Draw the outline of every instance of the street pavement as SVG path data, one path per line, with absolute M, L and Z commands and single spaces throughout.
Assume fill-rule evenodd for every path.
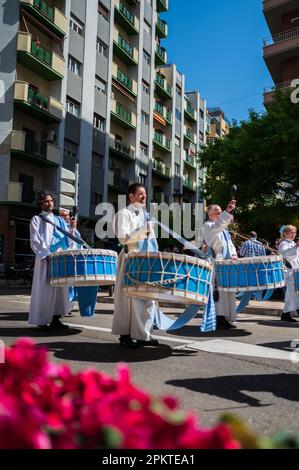
M 67 363 L 75 370 L 95 368 L 115 376 L 117 364 L 121 362 L 128 362 L 135 383 L 155 394 L 172 395 L 179 399 L 182 408 L 195 411 L 203 425 L 213 425 L 221 413 L 228 412 L 236 413 L 247 421 L 255 430 L 266 435 L 271 435 L 281 430 L 299 432 L 299 322 L 292 324 L 280 321 L 279 315 L 283 305 L 279 302 L 251 302 L 245 313 L 238 315 L 237 330 L 220 330 L 213 333 L 202 334 L 199 329 L 201 318 L 196 318 L 189 324 L 183 328 L 170 334 L 155 330 L 153 335 L 162 344 L 157 348 L 149 347 L 133 350 L 121 349 L 118 343 L 118 338 L 110 334 L 113 311 L 112 299 L 102 294 L 98 299 L 95 314 L 92 318 L 81 318 L 76 304 L 73 313 L 63 320 L 71 327 L 63 331 L 44 332 L 27 324 L 30 296 L 26 293 L 18 293 L 12 290 L 0 296 L 0 338 L 7 345 L 11 345 L 20 337 L 30 337 L 39 343 L 47 346 L 54 361 L 60 363 Z M 162 308 L 168 314 L 175 317 L 183 310 L 172 306 Z M 298 352 L 293 348 L 298 347 Z

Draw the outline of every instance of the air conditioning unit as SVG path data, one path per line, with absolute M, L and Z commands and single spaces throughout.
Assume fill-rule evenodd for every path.
M 41 139 L 42 141 L 49 142 L 55 142 L 56 140 L 56 134 L 55 130 L 50 130 L 42 132 Z

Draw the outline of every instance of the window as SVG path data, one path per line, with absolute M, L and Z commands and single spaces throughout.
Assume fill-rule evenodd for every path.
M 150 93 L 150 85 L 146 82 L 143 80 L 142 83 L 142 89 L 145 93 L 149 95 Z
M 199 137 L 202 142 L 204 140 L 204 136 L 203 132 L 199 131 Z
M 146 183 L 146 181 L 147 175 L 142 173 L 139 173 L 139 183 L 143 185 L 144 187 Z
M 104 132 L 105 130 L 105 119 L 98 115 L 99 114 L 94 113 L 93 126 L 100 130 L 100 131 Z
M 80 113 L 80 104 L 74 100 L 68 97 L 66 99 L 66 110 L 71 114 L 77 117 L 79 117 Z
M 182 96 L 182 90 L 180 86 L 178 85 L 176 85 L 176 91 L 179 96 Z
M 143 111 L 141 113 L 141 118 L 142 124 L 148 125 L 149 123 L 149 115 Z
M 200 115 L 201 119 L 204 119 L 204 112 L 201 108 L 200 110 Z
M 78 61 L 70 55 L 69 54 L 68 61 L 68 69 L 74 74 L 78 76 L 80 76 L 80 72 L 81 66 L 80 62 Z
M 144 21 L 144 29 L 150 36 L 151 32 L 151 26 L 145 19 Z
M 83 36 L 83 30 L 84 26 L 82 22 L 76 18 L 73 14 L 71 14 L 70 19 L 70 28 L 74 30 L 75 32 L 81 36 Z
M 109 20 L 109 13 L 107 9 L 103 6 L 101 2 L 98 2 L 98 12 L 100 15 L 101 16 L 107 21 Z
M 143 51 L 143 57 L 145 62 L 149 65 L 151 64 L 151 59 L 149 54 L 144 50 Z
M 176 175 L 180 175 L 180 168 L 181 168 L 179 164 L 175 163 L 174 165 L 175 169 L 175 173 Z
M 141 144 L 140 147 L 140 152 L 141 156 L 146 157 L 148 157 L 148 146 L 144 144 Z
M 103 198 L 102 194 L 101 194 L 95 192 L 91 192 L 91 202 L 90 200 L 91 206 L 96 206 L 101 203 Z
M 180 111 L 177 109 L 175 111 L 175 115 L 177 120 L 180 121 L 182 120 L 182 116 Z
M 106 82 L 101 79 L 101 78 L 96 75 L 95 78 L 95 87 L 97 90 L 105 95 L 106 95 Z
M 99 169 L 103 169 L 103 156 L 100 155 L 94 152 L 92 154 L 92 166 Z
M 98 38 L 97 39 L 97 43 L 96 47 L 97 51 L 105 57 L 108 57 L 108 46 L 104 43 Z
M 175 136 L 175 146 L 176 144 L 179 148 L 181 145 L 181 139 L 179 137 Z

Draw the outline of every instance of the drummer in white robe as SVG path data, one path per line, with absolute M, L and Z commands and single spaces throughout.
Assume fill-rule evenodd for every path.
M 35 325 L 48 330 L 48 323 L 52 329 L 64 329 L 69 327 L 59 320 L 60 316 L 65 316 L 69 310 L 69 305 L 68 288 L 56 287 L 51 287 L 48 277 L 48 257 L 52 252 L 72 248 L 72 242 L 69 242 L 66 236 L 57 231 L 54 226 L 41 219 L 40 214 L 32 218 L 30 224 L 30 239 L 31 247 L 36 256 L 34 270 L 29 315 L 28 321 L 30 325 Z M 67 225 L 62 218 L 54 216 L 53 212 L 55 200 L 52 194 L 45 193 L 40 196 L 38 203 L 38 207 L 42 210 L 41 215 L 51 221 L 59 225 L 66 230 L 68 230 Z
M 236 259 L 238 258 L 235 246 L 232 242 L 230 235 L 227 229 L 228 225 L 233 221 L 233 217 L 231 213 L 236 207 L 236 201 L 232 200 L 228 205 L 224 212 L 219 205 L 212 205 L 208 207 L 207 212 L 209 220 L 204 223 L 203 230 L 203 238 L 206 244 L 208 245 L 210 253 L 215 260 L 228 259 Z M 217 319 L 217 328 L 230 329 L 235 327 L 231 322 L 236 321 L 236 315 L 235 292 L 219 292 L 219 299 L 215 298 L 215 303 Z
M 297 311 L 297 314 L 299 314 L 299 294 L 295 289 L 293 273 L 293 268 L 299 268 L 299 248 L 294 240 L 296 236 L 297 230 L 295 226 L 290 225 L 286 225 L 282 230 L 282 240 L 279 246 L 279 252 L 287 262 L 287 270 L 285 275 L 286 287 L 285 302 L 283 312 L 281 316 L 281 321 L 295 322 L 297 321 L 291 316 L 292 312 Z
M 146 191 L 143 185 L 134 182 L 128 189 L 128 193 L 130 205 L 117 213 L 114 220 L 114 230 L 120 242 L 124 247 L 119 256 L 118 265 L 117 279 L 115 287 L 114 306 L 114 312 L 112 328 L 112 334 L 119 335 L 119 339 L 121 346 L 130 348 L 149 345 L 154 346 L 159 345 L 158 341 L 151 337 L 154 322 L 155 302 L 153 301 L 136 299 L 129 297 L 123 293 L 124 273 L 125 255 L 133 251 L 144 251 L 141 247 L 143 241 L 147 241 L 151 247 L 150 251 L 158 251 L 158 247 L 154 231 L 154 226 L 153 222 L 148 221 L 148 215 L 145 210 L 146 202 Z

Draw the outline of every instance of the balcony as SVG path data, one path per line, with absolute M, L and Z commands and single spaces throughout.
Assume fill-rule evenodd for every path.
M 59 166 L 60 162 L 61 152 L 59 148 L 55 145 L 49 142 L 38 142 L 28 137 L 24 131 L 12 131 L 11 138 L 11 156 L 20 160 L 33 163 L 41 167 L 55 167 Z
M 281 17 L 285 14 L 289 12 L 295 11 L 298 7 L 298 0 L 263 0 L 263 9 L 265 17 L 271 32 L 277 32 L 281 27 Z
M 40 93 L 36 89 L 31 87 L 29 83 L 24 81 L 15 81 L 14 92 L 14 96 L 15 108 L 20 110 L 40 121 L 47 124 L 56 123 L 61 122 L 63 115 L 63 106 L 61 102 L 52 97 L 46 96 Z
M 281 80 L 282 68 L 282 61 L 298 57 L 299 53 L 299 28 L 295 28 L 290 30 L 278 33 L 270 37 L 264 39 L 264 59 L 270 72 L 272 76 L 273 80 L 278 82 Z
M 171 142 L 164 134 L 160 132 L 154 131 L 154 135 L 153 142 L 154 144 L 160 151 L 165 152 L 171 152 Z
M 165 164 L 162 160 L 154 159 L 152 161 L 152 171 L 158 174 L 166 179 L 170 179 L 170 167 Z
M 125 90 L 135 97 L 137 96 L 137 83 L 134 79 L 130 79 L 113 61 L 112 68 L 112 74 L 113 80 L 125 88 Z
M 156 101 L 155 102 L 154 111 L 160 116 L 162 117 L 165 122 L 163 123 L 162 121 L 162 124 L 166 125 L 167 124 L 172 125 L 172 114 L 166 106 Z
M 134 146 L 127 144 L 125 144 L 119 141 L 112 138 L 110 138 L 110 154 L 122 159 L 131 161 L 131 162 L 135 160 L 135 156 L 136 150 Z
M 168 11 L 168 0 L 157 0 L 157 9 L 158 13 L 164 12 Z
M 136 66 L 138 63 L 138 53 L 137 49 L 133 47 L 120 35 L 119 31 L 115 28 L 114 29 L 114 38 L 113 36 L 114 51 L 115 55 L 120 58 L 123 62 L 130 66 Z
M 111 101 L 111 119 L 122 127 L 128 129 L 135 129 L 137 124 L 136 115 L 136 114 L 132 112 L 127 109 L 121 104 L 115 100 L 113 98 Z
M 197 142 L 196 136 L 193 132 L 192 129 L 188 128 L 185 125 L 184 128 L 184 138 L 190 142 L 194 144 L 198 143 Z
M 157 71 L 155 80 L 156 88 L 157 93 L 158 93 L 164 98 L 172 98 L 172 89 L 171 87 L 166 80 L 166 78 L 158 72 Z
M 158 45 L 157 43 L 156 47 L 155 60 L 155 65 L 157 66 L 166 65 L 167 61 L 167 53 L 165 48 Z
M 17 51 L 18 61 L 37 74 L 49 81 L 63 79 L 65 62 L 63 58 L 59 56 L 54 52 L 48 50 L 35 41 L 30 33 L 22 32 L 18 32 L 17 47 Z
M 190 179 L 191 178 L 187 175 L 184 175 L 183 184 L 184 187 L 193 192 L 196 192 L 196 182 Z
M 184 105 L 185 117 L 190 120 L 194 122 L 197 122 L 197 113 L 195 109 L 192 106 L 189 101 L 185 99 Z
M 23 9 L 27 11 L 39 21 L 43 25 L 50 31 L 59 38 L 63 38 L 66 34 L 67 30 L 67 19 L 65 16 L 58 8 L 50 6 L 43 0 L 21 0 L 20 5 Z
M 130 35 L 138 34 L 139 32 L 139 21 L 137 17 L 127 9 L 124 3 L 119 0 L 115 0 L 115 19 L 118 24 Z
M 277 90 L 286 91 L 290 89 L 292 84 L 292 81 L 290 80 L 288 81 L 287 81 L 279 83 L 272 87 L 268 87 L 264 88 L 264 105 L 266 105 L 274 101 L 275 97 L 275 91 Z
M 111 189 L 117 193 L 122 194 L 127 194 L 127 192 L 129 184 L 129 180 L 125 179 L 122 178 L 119 171 L 109 170 L 108 173 L 108 185 Z
M 158 15 L 158 17 L 156 25 L 156 32 L 157 36 L 161 39 L 163 39 L 167 38 L 168 34 L 168 25 L 166 21 L 161 19 Z
M 187 165 L 193 169 L 196 169 L 196 161 L 195 157 L 191 156 L 188 152 L 186 149 L 184 157 L 184 161 L 186 164 Z

